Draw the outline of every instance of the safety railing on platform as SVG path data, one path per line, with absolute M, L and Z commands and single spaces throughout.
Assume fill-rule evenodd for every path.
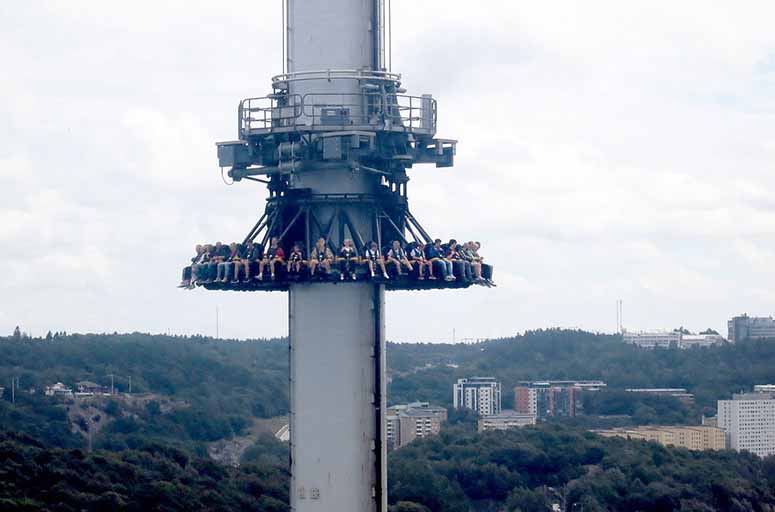
M 296 121 L 302 113 L 302 98 L 298 95 L 270 95 L 262 97 L 244 99 L 239 103 L 238 113 L 240 134 L 245 134 L 257 129 L 263 130 L 273 128 L 292 127 L 296 125 Z
M 390 82 L 395 84 L 399 84 L 401 79 L 401 74 L 383 71 L 348 69 L 329 69 L 327 70 L 315 70 L 287 73 L 275 76 L 272 79 L 273 87 L 281 89 L 286 88 L 289 83 L 293 82 L 315 80 L 324 80 L 328 81 L 339 80 L 353 80 L 373 82 Z
M 239 103 L 239 128 L 241 137 L 284 129 L 307 129 L 339 127 L 371 127 L 375 129 L 398 130 L 434 134 L 436 129 L 437 117 L 437 102 L 430 96 L 414 96 L 373 92 L 348 94 L 330 93 L 314 93 L 303 95 L 274 95 L 258 98 L 248 98 Z

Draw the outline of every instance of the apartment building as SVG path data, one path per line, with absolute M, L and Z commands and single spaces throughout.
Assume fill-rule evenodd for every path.
M 770 456 L 775 454 L 775 393 L 764 392 L 735 394 L 732 400 L 718 400 L 718 426 L 726 432 L 729 448 L 739 451 L 745 450 L 762 457 Z
M 404 405 L 398 405 L 388 408 L 386 418 L 386 434 L 387 446 L 389 450 L 395 449 L 405 445 L 418 438 L 423 438 L 440 433 L 441 424 L 447 420 L 447 410 L 442 407 L 432 406 L 426 402 L 415 402 Z
M 606 387 L 606 383 L 601 381 L 550 380 L 552 381 L 523 381 L 514 387 L 514 411 L 523 414 L 531 414 L 540 419 L 548 417 L 573 417 L 580 413 L 582 407 L 580 394 L 584 391 L 596 391 Z
M 594 431 L 603 437 L 620 437 L 633 440 L 653 441 L 665 446 L 683 447 L 692 450 L 722 450 L 727 448 L 726 433 L 720 428 L 709 426 L 644 426 L 629 428 L 619 428 Z
M 470 378 L 459 379 L 453 386 L 453 405 L 455 409 L 467 408 L 475 411 L 481 416 L 489 416 L 497 414 L 501 412 L 501 384 L 495 379 L 491 377 L 474 377 Z
M 775 320 L 772 316 L 766 317 L 750 317 L 746 314 L 734 317 L 728 321 L 728 341 L 734 343 L 746 340 L 756 340 L 775 339 Z

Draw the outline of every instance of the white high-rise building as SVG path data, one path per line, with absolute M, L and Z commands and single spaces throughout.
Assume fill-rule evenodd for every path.
M 730 448 L 738 451 L 746 450 L 759 456 L 763 457 L 775 454 L 775 394 L 760 392 L 734 395 L 732 400 L 718 400 L 718 426 L 726 432 Z
M 471 377 L 473 378 L 459 379 L 453 386 L 453 404 L 456 409 L 465 408 L 471 409 L 475 411 L 481 416 L 489 416 L 501 413 L 501 384 L 492 377 Z

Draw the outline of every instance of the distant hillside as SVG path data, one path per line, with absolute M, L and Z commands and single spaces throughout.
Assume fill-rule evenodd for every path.
M 574 330 L 549 329 L 527 332 L 523 335 L 470 345 L 449 345 L 441 349 L 434 345 L 390 345 L 388 352 L 389 365 L 394 372 L 389 399 L 394 402 L 419 399 L 450 405 L 452 397 L 451 386 L 457 378 L 469 376 L 495 376 L 503 383 L 504 404 L 510 405 L 513 399 L 512 387 L 520 380 L 565 379 L 598 379 L 606 381 L 611 388 L 650 387 L 683 387 L 696 394 L 698 405 L 709 410 L 715 409 L 715 401 L 756 384 L 775 382 L 775 342 L 764 341 L 686 350 L 647 350 L 624 344 L 619 336 L 598 334 Z
M 228 341 L 197 337 L 169 337 L 135 333 L 122 335 L 73 335 L 49 339 L 15 340 L 0 337 L 0 383 L 4 383 L 8 401 L 11 377 L 19 377 L 23 391 L 17 396 L 18 406 L 11 415 L 7 402 L 0 402 L 0 421 L 32 433 L 60 446 L 72 446 L 84 440 L 72 436 L 65 412 L 57 408 L 57 401 L 40 396 L 44 386 L 60 381 L 71 386 L 84 379 L 108 386 L 113 373 L 116 390 L 127 392 L 131 375 L 133 395 L 144 394 L 136 400 L 102 400 L 91 413 L 100 431 L 92 429 L 94 446 L 117 449 L 134 446 L 137 438 L 165 439 L 206 453 L 201 444 L 245 433 L 255 418 L 271 418 L 288 413 L 288 351 L 286 340 Z M 672 423 L 698 420 L 700 413 L 714 413 L 715 401 L 758 383 L 775 383 L 775 342 L 761 342 L 685 350 L 644 350 L 622 343 L 620 337 L 573 330 L 548 329 L 476 344 L 389 344 L 387 349 L 389 384 L 388 399 L 393 403 L 423 400 L 450 406 L 452 384 L 457 378 L 478 375 L 498 377 L 503 384 L 505 408 L 512 405 L 514 383 L 530 379 L 600 379 L 607 382 L 612 391 L 587 400 L 588 412 L 603 415 L 630 415 L 642 423 Z M 685 387 L 697 395 L 697 408 L 688 408 L 670 398 L 629 397 L 615 390 L 629 387 Z M 35 396 L 26 393 L 31 387 L 39 391 Z
M 41 432 L 39 417 L 49 415 L 59 420 L 64 413 L 57 405 L 63 401 L 41 396 L 44 386 L 59 382 L 73 387 L 77 381 L 87 380 L 109 387 L 112 373 L 115 390 L 127 393 L 131 376 L 134 401 L 120 395 L 110 400 L 100 398 L 93 400 L 112 420 L 95 440 L 95 445 L 119 448 L 134 444 L 137 437 L 167 439 L 184 444 L 193 444 L 220 439 L 239 433 L 252 423 L 252 417 L 266 418 L 286 414 L 288 410 L 288 367 L 287 344 L 280 340 L 225 341 L 202 338 L 168 337 L 134 333 L 123 335 L 73 335 L 46 340 L 0 340 L 0 382 L 10 383 L 12 377 L 18 377 L 22 392 L 17 394 L 18 410 L 28 412 L 11 416 L 5 401 L 0 408 L 0 419 L 5 418 L 4 424 L 30 431 L 60 446 L 72 446 L 72 441 L 62 423 L 54 422 L 47 432 Z M 165 398 L 171 398 L 181 406 L 165 407 Z M 6 384 L 6 399 L 10 399 L 10 386 Z M 28 393 L 30 388 L 37 390 L 35 396 Z

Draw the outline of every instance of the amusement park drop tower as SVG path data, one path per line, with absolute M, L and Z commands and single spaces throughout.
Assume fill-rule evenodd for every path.
M 430 95 L 406 96 L 399 77 L 386 68 L 387 0 L 284 0 L 284 71 L 272 79 L 272 93 L 264 97 L 241 100 L 238 111 L 239 125 L 238 140 L 218 143 L 218 159 L 235 181 L 250 180 L 267 184 L 269 195 L 263 215 L 244 240 L 264 244 L 274 236 L 286 247 L 299 240 L 307 252 L 323 236 L 334 253 L 346 237 L 353 240 L 360 253 L 370 240 L 382 247 L 395 238 L 406 243 L 409 237 L 428 243 L 432 239 L 408 210 L 406 170 L 415 164 L 432 163 L 441 168 L 453 165 L 455 141 L 435 138 L 437 113 L 436 102 Z M 361 275 L 357 280 L 340 282 L 269 280 L 231 287 L 207 283 L 207 289 L 289 291 L 290 366 L 291 504 L 293 511 L 387 512 L 386 477 L 384 289 L 432 289 L 470 286 L 470 281 L 373 280 Z

